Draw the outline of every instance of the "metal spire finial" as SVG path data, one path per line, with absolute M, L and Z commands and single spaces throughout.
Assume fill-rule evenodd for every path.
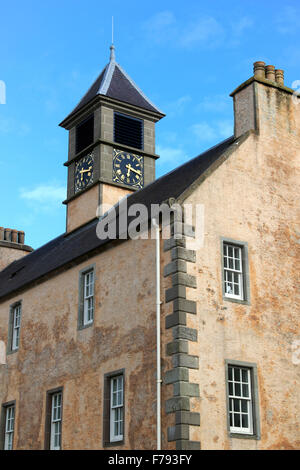
M 111 62 L 115 62 L 115 55 L 114 38 L 114 19 L 112 15 L 112 43 L 110 47 L 110 60 Z

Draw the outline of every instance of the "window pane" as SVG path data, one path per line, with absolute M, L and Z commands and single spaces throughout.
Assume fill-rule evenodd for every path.
M 240 294 L 239 289 L 239 285 L 238 284 L 234 284 L 234 293 L 235 295 L 239 295 Z
M 234 411 L 239 412 L 240 410 L 240 400 L 236 399 L 234 401 Z
M 236 381 L 240 381 L 240 369 L 238 368 L 234 368 L 234 380 Z
M 248 370 L 244 369 L 242 369 L 242 381 L 246 383 L 248 383 Z
M 233 259 L 232 258 L 228 258 L 229 266 L 230 269 L 233 269 L 234 268 L 233 263 Z
M 233 395 L 233 383 L 229 382 L 229 395 Z
M 241 388 L 240 383 L 235 383 L 235 396 L 241 396 Z
M 117 394 L 115 393 L 113 393 L 112 399 L 113 397 L 112 402 L 112 406 L 116 406 L 117 404 Z
M 242 427 L 244 428 L 248 428 L 249 426 L 248 416 L 247 414 L 243 414 L 242 417 Z
M 241 400 L 241 410 L 243 413 L 247 413 L 248 411 L 248 404 L 246 400 Z
M 229 257 L 233 257 L 233 247 L 232 246 L 228 246 L 228 255 Z
M 241 423 L 240 418 L 240 414 L 235 413 L 234 416 L 234 426 L 236 427 L 240 427 Z
M 228 374 L 229 380 L 233 380 L 232 367 L 229 367 L 228 370 Z
M 245 397 L 249 397 L 249 389 L 248 384 L 242 384 L 242 389 L 244 398 Z
M 122 388 L 122 384 L 123 380 L 122 377 L 119 377 L 118 380 L 118 389 L 121 390 Z

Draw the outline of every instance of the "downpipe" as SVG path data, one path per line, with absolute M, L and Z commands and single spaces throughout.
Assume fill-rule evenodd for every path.
M 157 373 L 156 385 L 157 401 L 157 450 L 161 450 L 161 386 L 162 382 L 161 377 L 161 345 L 160 328 L 161 310 L 160 287 L 160 227 L 155 218 L 153 218 L 152 223 L 155 230 L 156 256 L 156 342 L 157 346 L 156 351 Z

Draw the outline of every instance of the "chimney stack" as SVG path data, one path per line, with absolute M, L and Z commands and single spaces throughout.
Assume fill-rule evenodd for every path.
M 284 85 L 284 71 L 281 69 L 275 69 L 275 65 L 267 65 L 262 61 L 256 61 L 253 65 L 253 76 L 238 87 L 231 95 L 234 101 L 234 112 L 235 124 L 234 133 L 236 138 L 251 130 L 259 131 L 266 128 L 268 112 L 265 106 L 264 97 L 267 97 L 268 106 L 275 106 L 272 110 L 273 115 L 279 118 L 285 114 L 287 120 L 288 113 L 287 109 L 283 109 L 283 103 L 288 101 L 288 97 L 294 94 L 294 90 L 289 88 Z M 277 100 L 277 107 L 279 102 L 281 105 L 280 113 L 276 107 L 276 101 L 270 101 L 270 97 L 275 97 L 275 95 L 285 96 L 286 100 Z M 269 132 L 274 132 L 270 128 Z
M 11 244 L 24 245 L 25 241 L 25 235 L 24 231 L 13 230 L 13 229 L 8 228 L 0 227 L 0 242 L 5 243 L 7 242 Z
M 13 230 L 9 228 L 0 227 L 0 271 L 1 271 L 13 262 L 19 259 L 33 251 L 33 249 L 29 246 L 25 245 L 25 235 L 24 231 Z

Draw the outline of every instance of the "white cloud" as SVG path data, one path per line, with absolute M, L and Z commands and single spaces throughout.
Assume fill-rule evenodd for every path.
M 239 19 L 232 24 L 232 30 L 233 34 L 237 37 L 241 36 L 245 31 L 253 26 L 253 21 L 250 17 L 246 17 L 246 16 Z
M 189 48 L 195 45 L 200 47 L 204 46 L 208 48 L 214 48 L 223 45 L 230 47 L 236 46 L 245 32 L 253 26 L 253 20 L 247 16 L 240 17 L 230 24 L 226 25 L 222 23 L 212 16 L 202 16 L 191 19 L 183 23 L 180 18 L 177 18 L 173 12 L 169 10 L 165 10 L 157 13 L 141 25 L 143 30 L 152 42 L 160 43 L 170 43 L 178 47 Z
M 8 134 L 13 132 L 15 134 L 22 137 L 27 135 L 31 130 L 30 126 L 25 123 L 17 123 L 13 118 L 0 116 L 0 133 L 4 134 Z
M 185 26 L 182 26 L 172 11 L 167 10 L 159 12 L 143 23 L 142 28 L 148 35 L 151 40 L 158 43 L 168 42 L 181 47 L 189 47 L 195 44 L 199 45 L 204 44 L 208 47 L 214 46 L 222 40 L 224 36 L 224 28 L 213 16 L 206 16 L 195 19 L 186 23 Z
M 28 189 L 22 188 L 20 190 L 20 197 L 25 200 L 31 203 L 36 203 L 44 207 L 51 207 L 55 204 L 60 204 L 64 198 L 65 200 L 66 194 L 66 190 L 65 186 L 59 185 L 43 184 L 45 185 L 39 185 L 32 189 Z
M 6 134 L 12 131 L 13 129 L 13 120 L 10 118 L 0 117 L 0 133 Z
M 217 123 L 218 133 L 219 131 L 219 136 L 225 138 L 230 137 L 233 133 L 233 122 L 230 120 L 222 120 L 224 121 L 220 121 Z
M 277 24 L 277 28 L 280 33 L 285 34 L 290 34 L 299 33 L 300 25 L 300 9 L 290 6 L 286 6 L 280 13 L 280 15 L 278 15 Z
M 191 97 L 189 95 L 185 95 L 170 103 L 165 106 L 168 117 L 175 117 L 181 114 L 182 114 L 186 104 L 191 101 Z
M 163 163 L 167 163 L 171 162 L 174 163 L 174 167 L 187 159 L 187 156 L 184 150 L 178 147 L 172 147 L 168 146 L 158 145 L 157 148 L 157 152 L 161 157 L 161 162 Z
M 215 128 L 209 124 L 205 122 L 201 122 L 192 126 L 192 131 L 199 141 L 208 141 L 213 140 L 217 138 L 217 133 Z
M 149 20 L 145 23 L 146 27 L 151 30 L 154 31 L 160 31 L 167 26 L 174 24 L 176 20 L 175 17 L 174 13 L 171 11 L 163 11 L 156 14 Z
M 232 103 L 229 97 L 225 94 L 218 94 L 220 95 L 208 96 L 204 97 L 202 101 L 198 104 L 197 109 L 201 111 L 212 112 L 224 112 L 228 110 L 230 108 L 231 110 Z
M 191 24 L 189 26 L 181 36 L 180 43 L 184 46 L 190 46 L 196 44 L 204 44 L 208 46 L 214 46 L 221 41 L 224 37 L 224 30 L 222 26 L 215 18 L 211 17 L 205 17 L 199 19 Z
M 160 43 L 170 39 L 173 35 L 175 31 L 174 32 L 174 27 L 176 23 L 176 18 L 172 11 L 167 10 L 159 12 L 150 18 L 150 19 L 143 23 L 142 27 L 151 38 L 154 42 Z
M 199 142 L 217 141 L 217 140 L 226 138 L 231 136 L 233 132 L 233 123 L 229 120 L 224 120 L 220 121 L 217 121 L 210 124 L 206 122 L 201 122 L 196 124 L 192 126 L 192 131 Z

